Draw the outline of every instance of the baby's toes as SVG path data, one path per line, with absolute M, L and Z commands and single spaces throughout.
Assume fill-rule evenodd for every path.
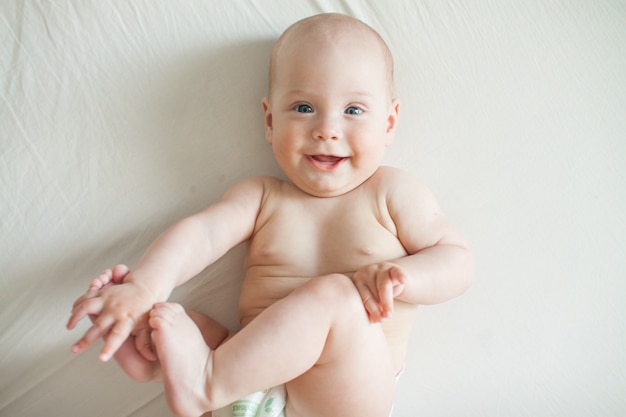
M 150 316 L 149 323 L 152 328 L 159 331 L 164 326 L 172 326 L 181 319 L 181 315 L 185 315 L 184 308 L 180 304 L 174 303 L 157 303 L 150 312 Z

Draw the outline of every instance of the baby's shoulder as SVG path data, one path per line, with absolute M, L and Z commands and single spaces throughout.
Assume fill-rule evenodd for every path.
M 398 168 L 387 166 L 381 166 L 372 178 L 374 186 L 382 193 L 389 194 L 387 193 L 408 192 L 413 194 L 425 191 L 428 189 L 424 183 L 410 173 Z
M 256 190 L 256 191 L 260 198 L 262 207 L 273 206 L 269 203 L 276 202 L 277 205 L 286 198 L 295 199 L 300 195 L 304 194 L 289 182 L 281 178 L 270 176 L 257 176 L 245 179 L 239 183 L 240 188 L 250 188 Z
M 412 211 L 417 207 L 422 207 L 435 206 L 438 204 L 435 196 L 428 186 L 412 174 L 406 171 L 397 168 L 384 166 L 380 168 L 375 175 L 373 184 L 379 201 L 383 202 L 391 212 L 404 211 Z
M 414 179 L 416 178 L 413 175 L 406 171 L 399 168 L 394 167 L 390 166 L 380 166 L 376 172 L 374 176 L 383 179 L 390 181 L 402 181 Z

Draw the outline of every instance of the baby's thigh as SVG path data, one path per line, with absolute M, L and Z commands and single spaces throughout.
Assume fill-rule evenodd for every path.
M 325 294 L 329 294 L 327 302 L 335 317 L 330 333 L 317 364 L 302 375 L 287 384 L 288 399 L 287 414 L 291 417 L 314 415 L 323 416 L 357 415 L 363 417 L 377 417 L 389 415 L 392 405 L 395 386 L 395 374 L 387 341 L 380 325 L 370 323 L 358 292 L 349 278 L 342 276 L 332 276 L 319 279 L 316 283 Z

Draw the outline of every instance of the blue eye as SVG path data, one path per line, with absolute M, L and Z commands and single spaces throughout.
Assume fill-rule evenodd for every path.
M 295 110 L 296 111 L 300 113 L 313 113 L 313 110 L 311 106 L 306 104 L 299 104 L 294 108 Z
M 355 106 L 351 106 L 347 108 L 346 107 L 345 114 L 352 115 L 358 115 L 363 113 L 363 110 L 360 108 Z

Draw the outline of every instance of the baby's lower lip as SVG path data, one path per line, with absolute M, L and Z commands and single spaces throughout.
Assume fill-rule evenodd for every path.
M 314 166 L 319 169 L 326 170 L 331 170 L 339 166 L 339 165 L 348 158 L 343 157 L 323 155 L 308 155 L 307 158 L 310 162 Z

